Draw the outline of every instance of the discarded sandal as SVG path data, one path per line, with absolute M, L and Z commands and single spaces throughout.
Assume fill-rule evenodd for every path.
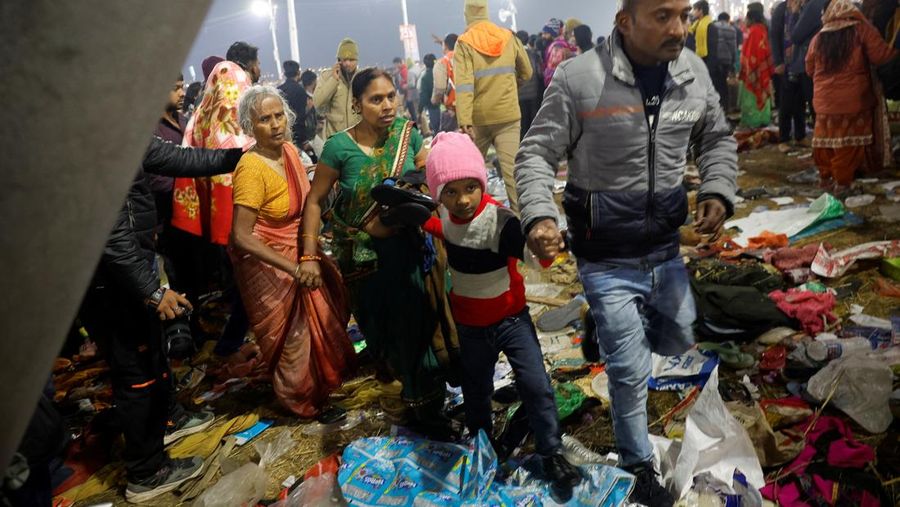
M 702 351 L 711 351 L 716 353 L 719 357 L 722 363 L 728 367 L 736 370 L 748 368 L 754 365 L 755 361 L 752 355 L 741 352 L 739 348 L 732 342 L 717 343 L 709 342 L 702 342 L 697 347 Z
M 381 184 L 372 188 L 370 194 L 375 201 L 385 206 L 391 207 L 406 203 L 412 203 L 422 205 L 430 211 L 435 210 L 439 204 L 430 197 L 430 196 L 408 189 L 386 184 Z
M 402 203 L 387 209 L 380 214 L 380 218 L 383 225 L 390 227 L 419 226 L 423 225 L 431 216 L 431 211 L 423 205 L 412 203 Z

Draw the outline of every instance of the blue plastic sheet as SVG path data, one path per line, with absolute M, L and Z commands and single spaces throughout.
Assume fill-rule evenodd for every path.
M 497 481 L 497 458 L 486 435 L 482 430 L 470 446 L 431 441 L 419 438 L 402 436 L 388 437 L 373 437 L 356 440 L 345 449 L 338 479 L 343 494 L 349 505 L 358 506 L 386 505 L 423 507 L 528 506 L 564 506 L 578 507 L 623 505 L 633 486 L 634 477 L 618 468 L 594 465 L 580 467 L 585 477 L 581 484 L 573 489 L 571 497 L 564 502 L 555 500 L 548 484 L 541 480 L 540 460 L 536 458 L 524 463 L 506 482 Z

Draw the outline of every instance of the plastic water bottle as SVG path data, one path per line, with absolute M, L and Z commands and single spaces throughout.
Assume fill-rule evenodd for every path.
M 809 342 L 806 351 L 808 356 L 813 360 L 822 362 L 862 352 L 868 352 L 872 350 L 872 346 L 869 339 L 858 337 L 852 338 Z

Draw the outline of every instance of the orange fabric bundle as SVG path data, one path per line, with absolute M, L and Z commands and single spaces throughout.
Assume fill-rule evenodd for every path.
M 760 235 L 749 239 L 748 242 L 748 249 L 754 250 L 768 248 L 781 248 L 789 245 L 789 241 L 787 235 L 773 233 L 769 231 L 763 231 Z

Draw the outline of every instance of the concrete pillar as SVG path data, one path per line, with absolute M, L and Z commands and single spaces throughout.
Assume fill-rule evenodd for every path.
M 0 468 L 5 469 L 20 439 L 99 258 L 102 247 L 164 105 L 169 88 L 179 71 L 211 0 L 180 1 L 98 0 L 60 1 L 30 0 L 0 2 L 0 155 L 0 221 L 0 413 L 4 417 L 0 434 Z

